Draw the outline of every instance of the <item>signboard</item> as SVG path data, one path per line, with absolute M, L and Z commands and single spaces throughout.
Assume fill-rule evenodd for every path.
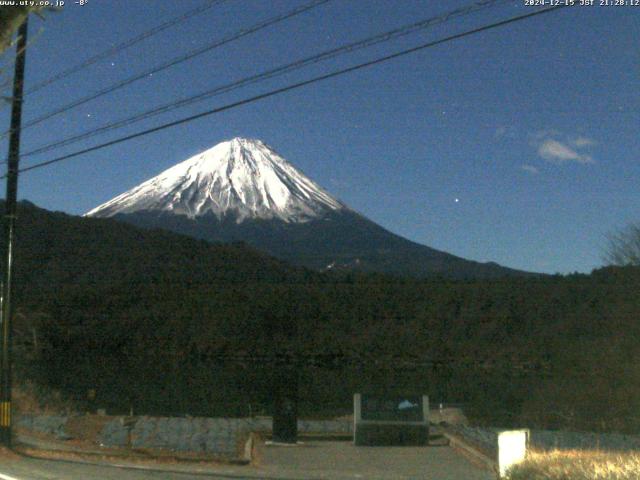
M 427 445 L 429 436 L 429 404 L 427 395 L 377 394 L 354 394 L 354 443 L 361 446 L 370 445 Z
M 363 394 L 361 396 L 361 416 L 362 420 L 382 421 L 398 421 L 402 422 L 407 421 L 421 422 L 425 421 L 424 417 L 422 396 L 415 395 L 411 396 L 400 396 L 386 397 Z

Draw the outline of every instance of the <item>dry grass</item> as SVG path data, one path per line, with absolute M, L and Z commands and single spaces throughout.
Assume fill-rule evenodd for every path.
M 202 467 L 216 467 L 232 465 L 236 462 L 223 458 L 206 457 L 186 454 L 178 456 L 173 451 L 151 450 L 106 449 L 98 453 L 79 450 L 75 451 L 69 450 L 48 450 L 32 447 L 20 446 L 15 450 L 21 454 L 30 457 L 48 460 L 66 460 L 78 462 L 99 463 L 115 463 L 123 465 L 146 467 L 163 466 L 169 467 L 183 465 Z M 2 448 L 0 449 L 0 461 L 4 460 Z M 11 451 L 17 460 L 23 457 Z
M 4 447 L 0 447 L 0 461 L 4 462 L 7 461 L 11 461 L 20 460 L 22 457 L 13 451 Z
M 264 436 L 259 433 L 252 433 L 253 437 L 252 449 L 251 454 L 251 466 L 259 466 L 263 464 L 264 458 L 265 441 Z
M 84 441 L 97 446 L 100 434 L 108 422 L 112 421 L 114 417 L 110 416 L 83 415 L 81 416 L 74 416 L 70 417 L 65 426 L 64 429 L 67 434 L 74 439 Z
M 537 452 L 529 452 L 526 461 L 510 469 L 507 479 L 512 480 L 640 480 L 640 453 L 591 451 L 563 451 Z
M 461 409 L 449 407 L 441 409 L 435 404 L 429 413 L 429 421 L 436 424 L 443 422 L 453 425 L 469 425 L 469 421 Z
M 64 397 L 60 392 L 41 388 L 30 382 L 25 382 L 15 385 L 12 392 L 13 400 L 14 414 L 30 414 L 45 415 L 68 414 L 77 411 L 76 406 L 69 400 Z

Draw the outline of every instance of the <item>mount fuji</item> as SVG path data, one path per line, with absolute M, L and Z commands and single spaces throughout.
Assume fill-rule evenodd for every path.
M 423 277 L 440 275 L 451 278 L 493 278 L 527 273 L 503 267 L 492 262 L 482 263 L 471 261 L 412 242 L 390 232 L 346 206 L 290 164 L 269 146 L 259 140 L 235 138 L 221 143 L 170 168 L 151 179 L 88 212 L 86 216 L 111 217 L 145 228 L 162 228 L 205 240 L 225 242 L 243 241 L 282 260 L 319 270 L 353 269 Z

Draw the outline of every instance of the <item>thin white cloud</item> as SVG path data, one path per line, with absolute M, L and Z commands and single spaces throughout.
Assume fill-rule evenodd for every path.
M 584 135 L 567 135 L 557 130 L 549 129 L 535 132 L 529 133 L 530 145 L 535 148 L 539 157 L 550 163 L 558 165 L 569 163 L 588 164 L 593 164 L 595 161 L 589 150 L 598 143 L 595 140 Z
M 593 146 L 597 144 L 598 143 L 594 140 L 587 137 L 581 136 L 572 140 L 571 144 L 577 148 L 583 148 Z
M 567 144 L 555 139 L 545 139 L 538 147 L 538 155 L 542 158 L 552 163 L 560 164 L 570 162 L 574 162 L 582 164 L 586 164 L 595 163 L 591 155 L 580 153 L 578 151 Z
M 539 170 L 537 167 L 527 164 L 525 164 L 521 166 L 521 168 L 522 170 L 531 174 L 535 175 L 539 174 Z

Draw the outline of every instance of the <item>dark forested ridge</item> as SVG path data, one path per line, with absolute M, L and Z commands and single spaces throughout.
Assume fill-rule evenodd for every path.
M 347 209 L 335 212 L 328 212 L 319 218 L 300 223 L 279 220 L 249 219 L 237 224 L 233 215 L 220 220 L 213 213 L 190 219 L 183 215 L 145 211 L 128 214 L 118 214 L 114 218 L 145 228 L 161 228 L 198 238 L 216 242 L 245 241 L 251 246 L 292 264 L 318 270 L 336 269 L 366 272 L 375 272 L 419 278 L 440 277 L 456 279 L 493 279 L 511 276 L 536 276 L 537 274 L 511 269 L 492 262 L 483 263 L 469 260 L 410 241 L 387 230 L 354 211 Z
M 143 230 L 111 220 L 76 217 L 49 212 L 23 202 L 19 212 L 16 260 L 16 377 L 61 390 L 83 402 L 87 389 L 97 389 L 97 402 L 114 412 L 130 410 L 152 414 L 241 415 L 268 412 L 273 378 L 284 365 L 295 365 L 300 388 L 300 410 L 303 415 L 332 415 L 349 412 L 352 392 L 390 387 L 428 392 L 434 402 L 466 402 L 476 419 L 495 424 L 634 431 L 640 430 L 640 346 L 637 341 L 640 334 L 639 268 L 609 268 L 582 275 L 466 281 L 404 279 L 372 274 L 321 274 L 288 265 L 242 245 L 213 244 L 162 231 Z

